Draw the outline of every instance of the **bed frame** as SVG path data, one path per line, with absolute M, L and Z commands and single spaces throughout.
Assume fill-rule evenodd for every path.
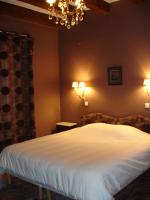
M 92 113 L 85 115 L 81 117 L 80 123 L 80 127 L 81 126 L 92 123 L 97 123 L 101 122 L 111 124 L 118 124 L 129 125 L 137 128 L 145 132 L 150 133 L 150 119 L 149 117 L 145 117 L 141 115 L 131 115 L 124 117 L 116 117 L 108 115 L 101 113 Z
M 93 123 L 98 123 L 102 122 L 103 123 L 114 124 L 118 124 L 129 125 L 137 128 L 145 132 L 150 133 L 150 119 L 149 117 L 145 117 L 141 115 L 132 115 L 124 117 L 116 117 L 108 115 L 101 113 L 89 113 L 91 114 L 83 115 L 80 120 L 79 126 L 82 126 Z M 43 198 L 42 191 L 42 186 L 39 186 L 39 198 L 40 200 Z M 72 200 L 69 198 L 65 197 L 61 195 L 59 195 L 58 199 L 61 200 Z M 51 193 L 48 189 L 47 192 L 47 198 L 48 200 L 52 200 L 51 197 Z M 9 174 L 8 177 L 8 183 L 11 184 L 11 178 Z

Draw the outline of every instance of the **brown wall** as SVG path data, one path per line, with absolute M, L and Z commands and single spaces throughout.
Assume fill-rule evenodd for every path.
M 83 24 L 69 31 L 67 30 L 62 30 L 60 36 L 60 51 L 61 73 L 61 102 L 62 120 L 78 121 L 80 116 L 84 113 L 88 112 L 88 113 L 97 111 L 118 116 L 121 116 L 129 114 L 141 114 L 150 115 L 150 110 L 144 110 L 144 102 L 150 102 L 150 98 L 146 94 L 143 87 L 143 78 L 150 76 L 150 1 L 146 0 L 142 5 L 136 5 L 126 0 L 122 0 L 113 4 L 110 14 L 106 16 L 94 13 L 88 13 Z M 88 96 L 89 106 L 87 109 L 80 106 L 80 101 L 71 88 L 71 82 L 74 80 L 91 81 L 92 91 Z M 123 85 L 113 86 L 109 86 L 107 82 L 107 66 L 122 65 L 123 69 Z
M 36 126 L 37 136 L 41 136 L 50 133 L 55 126 L 55 122 L 60 120 L 60 106 L 59 83 L 59 73 L 58 50 L 58 31 L 54 28 L 31 23 L 10 17 L 0 16 L 0 29 L 8 31 L 14 31 L 18 33 L 22 33 L 31 35 L 34 39 L 33 60 L 34 83 L 35 93 L 35 120 Z

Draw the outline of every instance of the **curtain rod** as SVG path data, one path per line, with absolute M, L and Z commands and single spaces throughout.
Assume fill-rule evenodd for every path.
M 7 34 L 18 35 L 20 36 L 32 38 L 30 35 L 26 34 L 22 34 L 11 31 L 8 31 L 0 30 L 0 32 L 3 32 Z

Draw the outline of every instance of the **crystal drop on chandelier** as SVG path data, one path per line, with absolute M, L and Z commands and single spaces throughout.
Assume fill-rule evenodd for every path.
M 47 0 L 48 5 L 49 3 L 48 10 L 49 16 L 49 20 L 51 20 L 55 19 L 55 23 L 64 26 L 68 29 L 76 25 L 78 25 L 78 21 L 79 22 L 83 21 L 84 15 L 84 10 L 86 6 L 85 5 L 84 0 L 75 0 L 77 1 L 69 0 Z M 71 4 L 73 3 L 74 5 Z

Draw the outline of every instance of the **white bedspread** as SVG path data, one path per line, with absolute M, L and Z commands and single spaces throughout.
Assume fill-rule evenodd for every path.
M 36 183 L 37 184 L 41 184 L 50 189 L 73 199 L 82 200 L 113 200 L 113 196 L 124 187 L 147 169 L 150 167 L 150 135 L 135 128 L 123 125 L 110 125 L 102 123 L 94 123 L 96 124 L 87 125 L 83 127 L 60 133 L 35 139 L 22 143 L 9 146 L 3 150 L 0 156 L 0 167 L 2 172 L 6 171 Z

